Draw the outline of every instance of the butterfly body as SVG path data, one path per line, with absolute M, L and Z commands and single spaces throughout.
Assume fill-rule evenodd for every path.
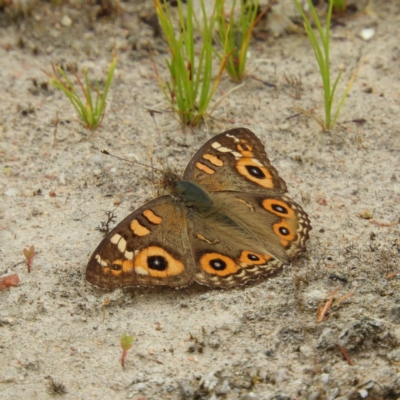
M 305 248 L 311 227 L 307 215 L 298 204 L 285 195 L 286 185 L 271 165 L 259 140 L 250 130 L 238 128 L 223 133 L 208 141 L 193 157 L 186 168 L 182 179 L 169 172 L 165 178 L 165 185 L 170 193 L 150 201 L 127 217 L 106 236 L 92 255 L 86 271 L 86 279 L 94 285 L 109 289 L 120 287 L 142 285 L 165 285 L 173 287 L 183 287 L 195 282 L 215 287 L 229 287 L 243 283 L 250 279 L 275 272 Z

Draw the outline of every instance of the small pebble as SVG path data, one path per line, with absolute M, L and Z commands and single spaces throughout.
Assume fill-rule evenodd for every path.
M 224 381 L 219 392 L 222 395 L 226 395 L 230 389 L 228 380 L 224 380 Z
M 328 384 L 330 379 L 330 375 L 326 373 L 322 373 L 324 374 L 321 374 L 321 382 L 324 384 L 322 385 L 326 385 Z
M 18 190 L 14 188 L 9 188 L 11 189 L 8 189 L 4 192 L 6 196 L 11 196 L 9 197 L 16 196 L 18 194 Z
M 218 383 L 218 379 L 215 377 L 214 372 L 211 373 L 206 376 L 206 377 L 201 380 L 200 384 L 203 385 L 204 388 L 210 391 L 214 389 Z
M 33 190 L 25 189 L 24 191 L 23 189 L 22 195 L 25 197 L 33 197 L 35 194 Z
M 286 123 L 283 123 L 279 125 L 279 129 L 283 131 L 286 131 L 290 129 L 290 124 Z
M 62 26 L 67 27 L 71 26 L 72 22 L 72 20 L 68 15 L 64 15 L 61 19 L 60 22 Z
M 66 185 L 65 174 L 63 171 L 61 174 L 60 172 L 59 178 L 58 176 L 59 182 L 62 185 Z
M 360 212 L 360 217 L 364 219 L 371 219 L 373 218 L 373 214 L 371 210 L 367 209 L 364 209 L 364 210 Z
M 102 164 L 104 160 L 103 156 L 99 154 L 97 154 L 92 157 L 92 161 L 97 164 Z
M 361 38 L 366 41 L 369 41 L 375 34 L 375 29 L 371 28 L 364 28 L 360 33 Z

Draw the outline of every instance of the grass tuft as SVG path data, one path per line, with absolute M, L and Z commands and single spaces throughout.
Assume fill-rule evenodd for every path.
M 217 10 L 217 18 L 219 39 L 224 49 L 222 58 L 229 54 L 226 64 L 225 69 L 233 81 L 238 83 L 242 81 L 244 77 L 247 58 L 247 53 L 253 29 L 261 18 L 269 9 L 275 1 L 270 1 L 269 5 L 258 15 L 259 7 L 259 0 L 240 1 L 240 11 L 236 20 L 235 16 L 236 0 L 232 1 L 228 21 L 225 17 L 225 0 L 220 0 L 215 2 Z
M 314 31 L 303 9 L 300 5 L 298 0 L 294 0 L 295 4 L 303 18 L 305 29 L 318 63 L 323 85 L 325 113 L 325 121 L 321 123 L 323 129 L 328 130 L 332 129 L 336 123 L 347 96 L 355 79 L 358 69 L 352 76 L 339 102 L 335 112 L 332 110 L 338 84 L 343 71 L 340 71 L 333 83 L 331 82 L 330 59 L 330 25 L 334 0 L 330 0 L 324 28 L 322 26 L 313 4 L 311 0 L 307 0 L 310 10 L 312 18 L 317 30 L 318 36 Z M 320 120 L 316 118 L 319 123 Z
M 213 67 L 213 32 L 216 19 L 216 0 L 211 16 L 207 15 L 204 0 L 200 0 L 201 12 L 200 16 L 202 28 L 193 9 L 193 1 L 188 1 L 184 8 L 181 0 L 177 0 L 178 25 L 175 29 L 170 7 L 165 0 L 154 0 L 157 13 L 164 36 L 169 46 L 170 56 L 166 61 L 170 76 L 170 80 L 166 82 L 161 79 L 153 59 L 153 63 L 161 90 L 174 111 L 178 114 L 183 125 L 196 126 L 202 121 L 220 81 L 226 62 L 226 57 L 221 58 L 218 73 L 214 79 L 212 75 Z M 200 33 L 201 39 L 195 47 L 195 38 L 198 31 Z
M 53 73 L 44 72 L 50 77 L 50 83 L 56 88 L 62 91 L 66 96 L 78 114 L 81 121 L 87 129 L 95 130 L 101 123 L 104 117 L 107 97 L 112 81 L 117 62 L 117 57 L 115 49 L 114 54 L 109 67 L 107 76 L 103 90 L 101 92 L 99 82 L 96 82 L 96 88 L 92 86 L 89 81 L 88 75 L 86 70 L 83 71 L 83 82 L 74 68 L 70 66 L 79 88 L 80 92 L 76 86 L 68 76 L 66 72 L 62 67 L 53 65 L 52 67 Z

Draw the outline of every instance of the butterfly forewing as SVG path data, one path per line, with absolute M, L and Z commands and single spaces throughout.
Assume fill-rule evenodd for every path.
M 222 133 L 212 138 L 195 154 L 186 167 L 184 174 L 184 179 L 192 180 L 200 185 L 208 191 L 236 191 L 256 193 L 286 193 L 286 184 L 268 160 L 264 147 L 258 138 L 249 130 L 245 128 L 237 128 Z
M 193 273 L 194 267 L 187 236 L 185 210 L 180 203 L 175 201 L 171 196 L 163 196 L 147 203 L 124 219 L 105 237 L 91 257 L 86 272 L 86 279 L 93 285 L 111 290 L 117 287 L 121 287 L 141 285 L 167 285 L 175 287 L 181 287 L 190 284 L 193 280 Z

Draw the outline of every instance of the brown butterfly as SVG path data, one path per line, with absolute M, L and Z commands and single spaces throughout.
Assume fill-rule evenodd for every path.
M 95 286 L 108 289 L 140 285 L 165 285 L 173 287 L 183 287 L 195 282 L 215 287 L 229 287 L 240 284 L 257 277 L 275 272 L 299 253 L 304 251 L 311 227 L 308 217 L 301 207 L 286 195 L 286 184 L 269 162 L 262 143 L 249 129 L 238 128 L 221 133 L 205 143 L 189 162 L 181 179 L 173 173 L 167 173 L 164 179 L 164 185 L 170 194 L 162 196 L 150 201 L 128 216 L 105 237 L 91 256 L 86 271 L 86 279 Z

